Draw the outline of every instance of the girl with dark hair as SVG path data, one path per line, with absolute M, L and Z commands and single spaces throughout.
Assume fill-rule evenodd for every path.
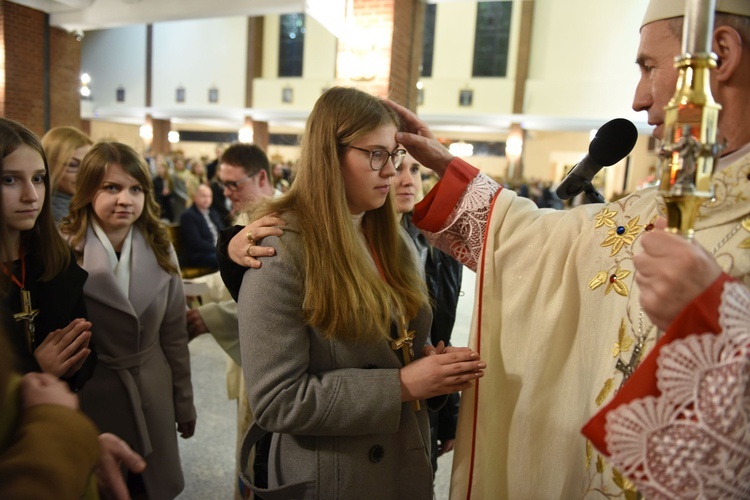
M 18 372 L 43 371 L 64 379 L 74 391 L 78 391 L 93 372 L 97 360 L 91 341 L 91 323 L 85 319 L 87 315 L 83 297 L 83 288 L 87 275 L 71 257 L 71 252 L 55 227 L 50 208 L 49 168 L 40 141 L 33 133 L 17 122 L 0 117 L 0 153 L 3 159 L 2 186 L 2 213 L 3 239 L 0 245 L 0 288 L 6 308 L 12 312 L 5 325 L 18 360 Z

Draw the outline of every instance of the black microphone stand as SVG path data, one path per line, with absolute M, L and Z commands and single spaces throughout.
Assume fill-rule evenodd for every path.
M 589 203 L 605 203 L 605 199 L 592 184 L 590 181 L 586 181 L 583 191 L 586 199 Z

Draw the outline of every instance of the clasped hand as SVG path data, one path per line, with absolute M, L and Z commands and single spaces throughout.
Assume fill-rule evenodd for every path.
M 481 360 L 477 352 L 465 347 L 445 347 L 441 341 L 437 346 L 426 346 L 423 350 L 423 357 L 407 365 L 400 370 L 401 391 L 401 402 L 425 399 L 467 389 L 471 387 L 473 381 L 484 376 L 485 362 Z
M 65 328 L 56 330 L 50 333 L 34 351 L 34 355 L 42 371 L 60 377 L 72 377 L 83 365 L 91 351 L 88 347 L 91 337 L 91 322 L 78 318 L 69 323 Z

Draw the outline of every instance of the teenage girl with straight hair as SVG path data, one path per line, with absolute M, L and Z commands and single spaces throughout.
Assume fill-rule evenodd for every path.
M 250 446 L 266 431 L 273 433 L 268 469 L 269 490 L 258 490 L 262 498 L 338 498 L 433 499 L 429 428 L 426 407 L 419 400 L 468 388 L 481 375 L 485 364 L 470 349 L 455 349 L 414 360 L 414 354 L 421 355 L 430 330 L 431 313 L 426 290 L 412 243 L 400 225 L 389 186 L 405 153 L 394 140 L 400 121 L 393 111 L 372 95 L 350 88 L 331 88 L 320 97 L 307 122 L 297 176 L 289 191 L 280 198 L 261 202 L 251 213 L 251 221 L 276 212 L 287 222 L 282 236 L 265 237 L 262 244 L 273 248 L 278 256 L 266 259 L 260 268 L 246 271 L 239 295 L 238 314 L 243 365 L 249 402 L 257 423 L 248 433 L 241 456 L 246 457 Z
M 17 370 L 22 373 L 40 371 L 52 374 L 65 380 L 75 392 L 79 390 L 93 373 L 96 358 L 91 341 L 91 323 L 85 319 L 87 315 L 83 294 L 83 289 L 87 274 L 76 263 L 68 246 L 59 234 L 51 215 L 49 173 L 46 157 L 39 139 L 24 126 L 11 120 L 0 118 L 0 151 L 3 161 L 2 184 L 2 212 L 3 240 L 0 244 L 0 294 L 12 316 L 3 319 L 17 358 Z

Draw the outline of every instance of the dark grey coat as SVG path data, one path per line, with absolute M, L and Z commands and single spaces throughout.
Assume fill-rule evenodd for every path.
M 241 352 L 249 403 L 257 423 L 266 430 L 274 433 L 269 460 L 269 488 L 301 482 L 311 482 L 303 498 L 336 499 L 371 498 L 428 500 L 433 498 L 430 456 L 430 435 L 425 405 L 416 413 L 411 403 L 401 403 L 399 373 L 402 362 L 386 340 L 371 345 L 325 339 L 314 329 L 306 325 L 302 317 L 304 274 L 301 242 L 297 233 L 287 225 L 281 238 L 269 237 L 261 245 L 275 247 L 278 257 L 263 260 L 262 268 L 246 272 L 240 292 L 238 306 Z M 429 333 L 431 318 L 430 308 L 426 306 L 408 327 L 416 332 L 415 352 L 420 353 Z

